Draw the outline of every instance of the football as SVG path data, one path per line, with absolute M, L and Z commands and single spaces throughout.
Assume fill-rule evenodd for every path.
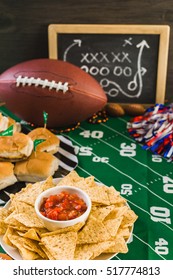
M 67 62 L 51 59 L 36 59 L 34 60 L 26 61 L 16 65 L 8 69 L 0 75 L 0 101 L 5 102 L 6 107 L 13 113 L 24 120 L 38 126 L 43 126 L 43 111 L 48 112 L 47 128 L 65 127 L 70 126 L 87 119 L 100 110 L 107 104 L 107 96 L 98 82 L 91 76 L 77 66 Z

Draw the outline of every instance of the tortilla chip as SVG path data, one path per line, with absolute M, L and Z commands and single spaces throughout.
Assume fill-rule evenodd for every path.
M 5 233 L 7 229 L 7 225 L 3 222 L 0 221 L 0 235 L 6 234 Z
M 85 179 L 85 184 L 89 187 L 94 187 L 96 184 L 94 176 L 90 176 L 86 178 Z
M 13 235 L 14 233 L 14 229 L 10 227 L 8 227 L 4 235 L 3 236 L 3 241 L 8 245 L 14 247 L 14 246 L 10 241 L 8 237 L 9 235 Z
M 41 235 L 45 233 L 48 233 L 49 232 L 47 228 L 34 228 L 39 237 L 41 238 Z
M 18 249 L 20 254 L 22 257 L 22 259 L 27 260 L 32 260 L 39 259 L 39 257 L 40 257 L 38 253 L 34 252 L 31 251 L 24 247 L 23 242 L 23 238 L 17 235 L 15 235 L 9 234 L 8 237 L 10 241 L 13 245 L 14 246 Z
M 102 222 L 98 220 L 94 217 L 91 215 L 88 219 L 88 220 L 85 226 L 79 231 L 78 235 L 77 244 L 94 243 L 96 243 L 109 240 L 111 237 L 110 233 L 107 230 L 107 229 Z
M 47 257 L 47 259 L 51 260 L 55 260 L 55 259 L 51 254 L 46 248 L 45 246 L 40 243 L 39 244 L 40 247 Z
M 74 257 L 74 253 L 76 245 L 77 236 L 77 232 L 68 232 L 66 233 L 59 234 L 55 235 L 47 236 L 41 238 L 41 242 L 53 257 L 54 259 L 59 260 L 72 260 Z
M 37 216 L 35 212 L 32 217 L 32 219 L 30 215 L 31 214 L 23 213 L 18 213 L 20 214 L 16 214 L 12 217 L 15 219 L 20 223 L 27 227 L 29 227 L 44 228 L 44 224 L 43 224 L 42 220 L 40 220 Z
M 114 245 L 114 242 L 112 241 L 105 241 L 107 242 L 102 242 L 94 244 L 77 245 L 75 252 L 74 259 L 79 260 L 85 260 L 94 259 L 106 250 L 110 248 L 110 247 Z
M 5 233 L 7 229 L 7 225 L 4 221 L 7 217 L 9 215 L 9 211 L 8 210 L 4 208 L 0 208 L 0 235 L 4 234 Z
M 37 233 L 35 229 L 34 228 L 30 228 L 27 232 L 22 232 L 18 231 L 18 233 L 19 235 L 24 237 L 27 238 L 38 241 L 40 241 L 40 238 Z
M 91 199 L 92 203 L 96 203 L 106 205 L 110 205 L 109 199 L 108 196 L 107 191 L 104 185 L 99 185 L 99 186 L 95 184 L 94 186 L 90 187 L 89 187 L 85 184 L 80 184 L 82 185 L 77 184 L 74 186 L 76 186 L 84 191 L 88 194 Z
M 111 204 L 110 203 L 107 192 L 107 187 L 106 187 L 103 185 L 99 185 L 94 181 L 94 177 L 92 176 L 86 178 L 80 177 L 79 176 L 75 171 L 72 171 L 60 181 L 57 185 L 68 185 L 77 187 L 81 189 L 87 193 L 90 197 L 92 202 L 95 203 L 107 205 Z
M 35 210 L 33 206 L 26 203 L 26 202 L 16 201 L 18 202 L 14 202 L 14 206 L 15 210 L 13 212 L 15 211 L 16 214 L 23 213 L 27 213 L 31 215 L 30 217 L 32 217 L 33 214 L 35 214 Z
M 54 235 L 62 233 L 65 233 L 70 231 L 77 232 L 83 227 L 85 223 L 83 222 L 82 222 L 75 224 L 75 225 L 64 228 L 60 228 L 55 231 L 48 232 L 41 234 L 41 237 L 47 236 Z
M 45 259 L 47 257 L 38 244 L 39 243 L 35 241 L 30 239 L 26 238 L 23 237 L 22 239 L 22 243 L 24 248 L 29 250 L 33 252 L 35 252 L 43 259 Z
M 114 208 L 111 212 L 106 218 L 107 219 L 115 219 L 119 217 L 122 217 L 124 214 L 129 208 L 126 204 L 126 206 L 117 207 L 115 204 L 114 207 Z
M 15 195 L 11 197 L 11 203 L 13 207 L 13 203 L 17 203 L 19 201 L 24 202 L 33 206 L 34 206 L 35 201 L 39 194 L 43 192 L 43 184 L 40 182 L 39 182 L 32 184 L 30 183 L 24 188 L 19 192 L 15 194 Z
M 5 208 L 0 208 L 0 221 L 4 221 L 5 218 L 9 215 L 9 211 Z
M 93 253 L 90 249 L 89 247 L 88 249 L 88 244 L 84 245 L 77 245 L 74 253 L 74 259 L 77 260 L 88 260 L 92 257 Z
M 108 231 L 112 237 L 115 237 L 120 226 L 123 219 L 123 217 L 119 217 L 115 219 L 110 219 L 103 222 L 103 223 Z
M 137 219 L 138 217 L 134 212 L 133 210 L 129 209 L 124 213 L 122 224 L 122 227 L 128 227 L 132 226 Z
M 29 227 L 26 227 L 21 223 L 15 219 L 15 215 L 17 215 L 16 211 L 12 212 L 4 221 L 7 225 L 8 226 L 9 226 L 19 230 L 26 230 L 27 232 L 28 228 Z
M 19 223 L 15 225 L 17 226 L 13 225 L 10 225 L 10 227 L 17 231 L 17 230 L 25 232 L 29 230 L 29 228 L 23 225 L 17 221 L 15 222 Z
M 115 189 L 112 185 L 111 187 L 107 188 L 107 192 L 110 203 L 110 204 L 114 204 L 117 203 L 117 199 L 120 193 L 117 191 Z
M 56 184 L 53 182 L 53 177 L 51 176 L 49 176 L 43 184 L 42 188 L 43 186 L 43 191 L 44 191 L 50 188 L 55 187 Z
M 114 241 L 106 241 L 104 242 L 98 243 L 93 245 L 92 249 L 93 253 L 93 254 L 91 258 L 92 259 L 94 259 L 104 252 L 106 250 L 110 250 L 108 249 L 114 245 Z
M 75 186 L 74 184 L 79 181 L 85 178 L 80 177 L 75 170 L 72 170 L 70 173 L 60 180 L 60 182 L 56 185 L 64 185 Z
M 71 171 L 68 175 L 61 179 L 58 185 L 72 185 L 85 191 L 90 196 L 92 203 L 92 209 L 89 217 L 86 222 L 82 222 L 70 227 L 59 229 L 51 232 L 44 227 L 43 223 L 37 216 L 35 212 L 34 205 L 37 196 L 44 190 L 54 187 L 53 179 L 51 176 L 44 182 L 40 182 L 33 184 L 29 184 L 18 193 L 10 195 L 11 199 L 11 203 L 9 209 L 0 210 L 0 233 L 4 234 L 3 239 L 5 243 L 18 249 L 23 259 L 28 260 L 40 259 L 61 260 L 65 260 L 80 259 L 85 260 L 94 259 L 104 253 L 125 253 L 128 251 L 127 244 L 131 235 L 132 228 L 137 216 L 128 206 L 125 200 L 113 186 L 109 187 L 99 184 L 94 181 L 94 176 L 90 176 L 86 178 L 80 177 L 75 171 Z
M 97 219 L 101 221 L 102 221 L 113 211 L 115 207 L 114 205 L 109 205 L 111 206 L 101 207 L 97 207 L 93 208 L 91 213 L 93 217 L 94 216 Z
M 117 232 L 117 237 L 122 237 L 126 240 L 129 239 L 131 233 L 130 232 L 129 228 L 127 226 L 126 228 L 122 228 L 120 227 Z
M 128 248 L 126 243 L 123 237 L 117 237 L 114 241 L 114 245 L 110 247 L 108 248 L 110 249 L 105 250 L 105 253 L 126 253 L 128 252 Z

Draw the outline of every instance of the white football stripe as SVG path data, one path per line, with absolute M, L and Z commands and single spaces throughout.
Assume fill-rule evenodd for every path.
M 59 148 L 59 153 L 71 160 L 76 163 L 77 163 L 77 159 L 75 155 L 70 153 L 69 152 L 65 150 L 60 147 Z
M 61 161 L 59 161 L 59 166 L 60 166 L 64 169 L 70 171 L 71 171 L 75 168 L 68 166 L 70 165 L 68 165 Z
M 61 135 L 56 136 L 61 140 L 59 141 L 61 141 L 66 144 L 70 146 L 72 145 L 72 142 L 70 140 L 63 136 Z

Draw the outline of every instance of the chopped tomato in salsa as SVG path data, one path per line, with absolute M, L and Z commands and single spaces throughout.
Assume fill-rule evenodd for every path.
M 74 194 L 64 191 L 56 195 L 52 195 L 49 197 L 44 199 L 40 209 L 41 214 L 50 219 L 63 221 L 64 220 L 71 220 L 76 218 L 80 216 L 86 211 L 87 207 L 87 206 L 83 199 L 78 196 L 77 194 Z

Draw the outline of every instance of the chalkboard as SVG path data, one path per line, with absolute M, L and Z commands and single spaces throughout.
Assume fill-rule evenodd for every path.
M 170 26 L 162 25 L 86 25 L 60 25 L 49 25 L 48 31 L 49 39 L 49 58 L 59 59 L 73 63 L 94 77 L 100 84 L 106 93 L 108 98 L 108 102 L 121 103 L 138 103 L 148 105 L 158 103 L 164 103 L 165 92 L 166 88 L 167 63 L 168 59 L 169 37 Z

